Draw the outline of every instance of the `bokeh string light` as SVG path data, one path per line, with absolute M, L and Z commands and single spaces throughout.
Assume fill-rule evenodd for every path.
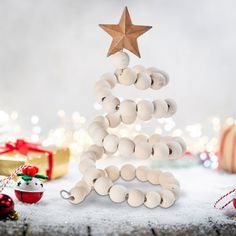
M 91 140 L 87 133 L 87 127 L 88 123 L 86 118 L 76 111 L 69 115 L 63 110 L 59 110 L 56 115 L 59 121 L 59 125 L 43 134 L 39 116 L 33 114 L 30 118 L 26 128 L 21 125 L 19 119 L 20 116 L 15 110 L 9 114 L 1 109 L 0 112 L 0 143 L 3 144 L 8 141 L 14 141 L 18 138 L 24 138 L 29 141 L 42 143 L 43 146 L 47 146 L 54 145 L 60 147 L 66 146 L 70 148 L 73 157 L 78 158 L 81 152 L 91 144 Z M 218 159 L 216 154 L 218 147 L 218 139 L 221 129 L 225 126 L 231 125 L 235 123 L 235 119 L 232 117 L 226 117 L 225 119 L 221 119 L 218 117 L 212 117 L 203 122 L 188 125 L 182 129 L 176 128 L 176 124 L 172 118 L 158 120 L 156 125 L 155 132 L 161 134 L 170 133 L 174 136 L 181 136 L 185 139 L 188 146 L 188 155 L 198 157 L 201 164 L 206 167 L 216 169 L 218 166 Z M 115 131 L 121 134 L 120 135 L 132 138 L 138 134 L 143 127 L 139 124 L 136 123 L 128 126 L 121 126 Z M 100 110 L 102 108 L 97 104 L 95 102 L 94 106 L 96 110 Z

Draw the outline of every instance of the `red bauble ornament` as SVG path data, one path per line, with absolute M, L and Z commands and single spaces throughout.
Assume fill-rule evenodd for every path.
M 14 210 L 14 203 L 12 199 L 12 198 L 5 194 L 0 194 L 0 217 L 2 217 L 7 216 L 10 212 Z
M 233 205 L 235 209 L 236 207 L 236 198 L 233 199 Z
M 5 194 L 1 194 L 0 192 L 0 219 L 5 219 L 16 220 L 18 219 L 18 215 L 16 211 L 14 209 L 14 203 L 12 199 L 12 198 Z

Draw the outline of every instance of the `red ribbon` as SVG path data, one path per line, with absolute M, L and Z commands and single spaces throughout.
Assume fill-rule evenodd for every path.
M 0 155 L 14 151 L 16 151 L 26 156 L 31 151 L 47 154 L 48 158 L 48 169 L 46 170 L 46 174 L 47 174 L 49 181 L 52 177 L 53 161 L 53 153 L 50 151 L 43 149 L 38 146 L 41 144 L 32 143 L 24 141 L 26 140 L 21 139 L 17 139 L 16 142 L 7 142 L 4 147 L 0 147 Z

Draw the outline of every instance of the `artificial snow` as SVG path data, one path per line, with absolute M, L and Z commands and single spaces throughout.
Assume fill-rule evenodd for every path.
M 234 210 L 231 203 L 226 210 L 218 210 L 213 208 L 214 201 L 223 194 L 235 188 L 236 174 L 229 174 L 197 166 L 189 168 L 175 169 L 171 170 L 180 182 L 182 191 L 180 196 L 175 205 L 168 209 L 163 209 L 159 207 L 154 209 L 148 209 L 144 206 L 136 208 L 132 208 L 126 203 L 118 204 L 112 203 L 108 196 L 100 196 L 93 191 L 80 205 L 73 205 L 61 198 L 59 192 L 63 189 L 69 190 L 79 180 L 80 176 L 77 169 L 77 165 L 72 164 L 68 175 L 60 179 L 51 181 L 45 184 L 46 191 L 41 201 L 36 204 L 30 205 L 19 202 L 14 195 L 13 189 L 6 188 L 3 192 L 12 196 L 15 202 L 15 209 L 19 212 L 21 219 L 17 222 L 27 222 L 27 226 L 30 226 L 31 232 L 39 232 L 45 227 L 51 231 L 60 228 L 60 233 L 81 234 L 88 234 L 101 235 L 119 232 L 120 233 L 128 233 L 137 230 L 141 230 L 147 228 L 154 229 L 161 225 L 168 227 L 179 225 L 202 225 L 207 224 L 212 221 L 222 224 L 236 224 L 232 217 L 236 214 L 236 210 Z M 144 184 L 137 181 L 129 183 L 123 183 L 129 187 L 135 187 L 143 189 L 158 189 L 158 187 L 146 183 Z

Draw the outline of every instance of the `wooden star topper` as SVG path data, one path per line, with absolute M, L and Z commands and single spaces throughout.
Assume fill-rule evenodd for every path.
M 140 54 L 137 41 L 137 38 L 143 34 L 147 31 L 153 27 L 149 26 L 133 25 L 130 17 L 129 12 L 127 7 L 126 6 L 120 19 L 120 20 L 119 24 L 115 25 L 116 24 L 99 24 L 100 27 L 110 35 L 113 39 L 108 52 L 107 56 L 109 56 L 125 48 L 126 49 L 133 53 L 140 58 Z

